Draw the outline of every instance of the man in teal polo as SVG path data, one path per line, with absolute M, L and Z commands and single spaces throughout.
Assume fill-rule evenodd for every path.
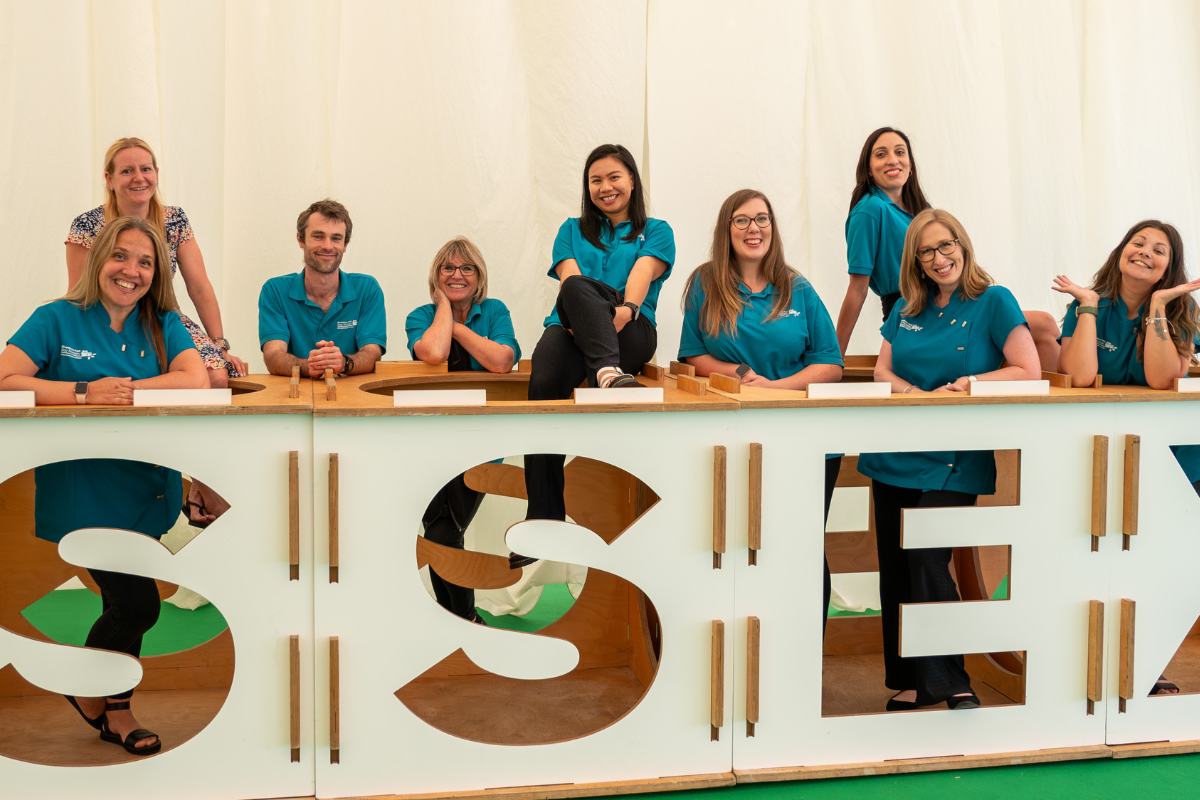
M 371 372 L 386 350 L 386 319 L 383 293 L 373 276 L 340 271 L 340 265 L 352 233 L 352 222 L 345 206 L 328 198 L 312 204 L 297 219 L 297 240 L 303 252 L 304 270 L 268 280 L 261 290 L 259 301 L 259 338 L 267 369 L 274 375 L 291 376 L 293 366 L 299 365 L 302 373 L 316 379 L 329 367 L 339 376 Z

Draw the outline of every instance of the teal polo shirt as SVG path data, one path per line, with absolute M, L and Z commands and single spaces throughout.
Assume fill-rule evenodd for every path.
M 637 260 L 645 256 L 652 256 L 665 262 L 667 267 L 663 274 L 651 282 L 640 311 L 652 323 L 656 324 L 655 309 L 662 285 L 671 273 L 676 253 L 673 232 L 667 222 L 656 219 L 649 219 L 643 231 L 630 242 L 622 241 L 631 231 L 631 223 L 627 221 L 614 226 L 605 226 L 600 238 L 604 248 L 596 248 L 580 232 L 578 218 L 569 218 L 560 227 L 553 248 L 552 265 L 548 272 L 549 277 L 557 279 L 556 266 L 566 259 L 574 259 L 584 276 L 597 280 L 624 293 L 629 274 Z M 544 320 L 544 327 L 561 324 L 555 308 Z
M 870 275 L 869 288 L 878 296 L 899 292 L 899 276 L 901 259 L 906 233 L 913 216 L 890 200 L 884 192 L 873 186 L 855 206 L 845 222 L 848 273 Z
M 1141 312 L 1140 306 L 1133 320 L 1128 318 L 1129 310 L 1119 294 L 1116 298 L 1100 300 L 1096 317 L 1098 371 L 1106 385 L 1148 385 L 1143 364 L 1138 360 L 1136 343 Z M 1170 449 L 1186 475 L 1188 481 L 1194 483 L 1200 479 L 1200 445 L 1171 445 Z M 1078 300 L 1073 300 L 1067 310 L 1060 339 L 1073 336 L 1077 323 L 1076 309 L 1080 306 Z
M 259 326 L 260 348 L 270 340 L 281 340 L 287 343 L 289 354 L 305 359 L 319 341 L 332 341 L 345 355 L 352 355 L 368 344 L 377 344 L 386 353 L 386 317 L 383 293 L 377 281 L 370 275 L 341 272 L 337 296 L 326 312 L 308 298 L 304 286 L 304 269 L 297 273 L 272 278 L 264 284 L 259 297 Z
M 520 358 L 521 352 L 514 331 L 509 311 L 502 301 L 486 297 L 482 302 L 473 304 L 468 315 L 466 326 L 479 336 L 510 347 L 513 351 L 514 364 Z M 415 346 L 432 324 L 437 310 L 436 304 L 430 303 L 415 309 L 407 316 L 405 326 L 410 356 L 416 361 Z M 487 371 L 471 354 L 470 361 L 472 370 Z
M 130 530 L 158 538 L 168 531 L 180 514 L 182 503 L 182 477 L 177 471 L 142 462 L 119 459 L 77 459 L 35 468 L 35 514 L 36 536 L 56 543 L 73 530 L 96 527 Z M 129 377 L 136 381 L 161 375 L 156 356 L 135 308 L 120 332 L 112 331 L 109 312 L 99 303 L 85 309 L 62 299 L 39 307 L 8 342 L 22 350 L 38 367 L 37 378 L 54 381 L 94 381 L 106 377 Z M 175 311 L 159 314 L 168 364 L 186 349 L 196 349 L 191 337 Z
M 965 376 L 990 372 L 998 369 L 1004 360 L 1003 347 L 1013 329 L 1026 323 L 1018 303 L 1007 288 L 992 285 L 974 300 L 966 300 L 956 290 L 945 308 L 938 308 L 931 300 L 919 315 L 907 318 L 900 315 L 907 303 L 898 302 L 881 329 L 882 336 L 892 345 L 892 368 L 897 375 L 925 391 L 930 391 Z M 871 478 L 894 486 L 924 490 L 947 490 L 979 495 L 994 493 L 996 472 L 993 451 L 949 451 L 918 453 L 867 453 L 859 457 L 859 471 Z

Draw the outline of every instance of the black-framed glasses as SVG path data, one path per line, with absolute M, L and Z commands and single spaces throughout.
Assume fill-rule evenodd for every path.
M 477 268 L 473 265 L 463 265 L 459 266 L 445 265 L 441 265 L 439 268 L 442 275 L 449 276 L 453 275 L 456 270 L 460 272 L 465 277 L 470 277 L 476 274 Z
M 771 226 L 771 215 L 763 213 L 752 217 L 741 215 L 736 216 L 731 219 L 732 224 L 739 230 L 746 230 L 752 221 L 760 228 L 766 228 Z
M 916 253 L 917 259 L 922 263 L 930 263 L 934 258 L 935 251 L 945 256 L 949 256 L 957 250 L 958 239 L 953 239 L 941 243 L 935 248 L 925 248 L 919 249 Z

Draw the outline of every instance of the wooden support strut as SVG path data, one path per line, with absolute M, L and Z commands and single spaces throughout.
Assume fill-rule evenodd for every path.
M 719 741 L 719 729 L 724 725 L 724 622 L 719 620 L 712 620 L 712 629 L 710 689 L 710 729 L 711 741 Z
M 339 640 L 337 636 L 330 636 L 329 648 L 330 730 L 330 764 L 340 764 L 340 665 Z
M 740 394 L 741 384 L 740 379 L 719 373 L 714 372 L 709 374 L 708 378 L 710 387 L 716 390 L 732 394 Z
M 290 451 L 289 457 L 289 579 L 293 581 L 299 580 L 300 547 L 299 518 L 299 456 L 298 451 Z
M 1087 680 L 1086 690 L 1088 715 L 1094 715 L 1095 703 L 1103 700 L 1104 606 L 1103 602 L 1092 600 L 1089 605 Z
M 290 739 L 291 763 L 298 763 L 300 759 L 300 666 L 299 635 L 290 635 L 289 640 L 289 666 L 290 688 L 289 700 L 290 714 Z
M 1137 534 L 1138 530 L 1139 471 L 1140 451 L 1140 437 L 1136 435 L 1126 435 L 1125 440 L 1123 510 L 1122 520 L 1123 544 L 1123 550 L 1128 550 L 1130 546 L 1130 537 Z
M 762 445 L 758 443 L 751 443 L 750 448 L 749 471 L 749 510 L 748 531 L 749 565 L 753 566 L 757 565 L 757 553 L 762 548 L 761 529 L 762 491 Z
M 722 556 L 726 551 L 727 457 L 726 446 L 717 445 L 714 449 L 713 510 L 713 569 L 721 569 Z
M 664 367 L 653 364 L 647 363 L 642 366 L 641 373 L 642 375 L 653 380 L 660 381 L 664 378 L 666 371 Z
M 685 375 L 683 376 L 694 377 L 695 375 L 695 368 L 688 364 L 677 361 L 671 361 L 670 363 L 669 372 L 676 376 Z
M 331 453 L 329 457 L 328 492 L 328 536 L 329 558 L 329 583 L 339 583 L 339 454 Z
M 325 368 L 323 376 L 326 386 L 326 401 L 337 401 L 337 392 L 336 379 L 332 368 Z
M 760 619 L 751 615 L 748 619 L 747 655 L 747 683 L 746 706 L 747 723 L 746 736 L 752 738 L 755 734 L 755 725 L 759 722 L 760 699 L 760 685 L 759 681 L 760 663 Z
M 1094 439 L 1092 475 L 1091 551 L 1098 551 L 1098 538 L 1106 536 L 1107 512 L 1108 457 L 1108 436 L 1096 435 Z
M 1119 677 L 1118 684 L 1119 706 L 1119 713 L 1125 713 L 1127 700 L 1133 698 L 1134 674 L 1135 616 L 1135 601 L 1128 599 L 1121 599 L 1121 607 L 1119 652 Z
M 677 388 L 688 393 L 699 396 L 705 396 L 707 391 L 706 385 L 698 379 L 685 375 L 680 374 L 675 376 Z
M 299 399 L 300 395 L 299 380 L 300 382 L 300 369 L 299 365 L 292 366 L 292 372 L 289 387 L 289 399 Z

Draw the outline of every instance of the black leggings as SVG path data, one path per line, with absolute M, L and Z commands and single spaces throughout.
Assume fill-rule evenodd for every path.
M 824 491 L 824 521 L 827 526 L 832 497 L 843 457 L 839 456 L 835 458 L 826 459 L 825 464 Z M 828 617 L 828 612 L 831 596 L 831 575 L 826 555 L 824 559 L 823 581 L 822 631 L 824 635 Z M 824 542 L 821 550 L 824 552 Z
M 901 547 L 901 509 L 908 508 L 974 506 L 978 495 L 945 490 L 927 491 L 897 487 L 875 480 L 872 487 L 880 580 L 886 685 L 893 690 L 917 690 L 917 703 L 925 706 L 939 703 L 954 695 L 972 691 L 962 655 L 901 658 L 899 654 L 900 605 L 910 603 L 958 601 L 960 597 L 949 568 L 953 548 L 905 549 Z
M 158 621 L 161 605 L 156 583 L 152 578 L 98 570 L 88 570 L 100 589 L 102 600 L 102 614 L 93 625 L 85 641 L 85 647 L 101 649 L 125 653 L 136 658 L 140 656 L 143 636 Z M 129 699 L 133 693 L 131 689 L 116 695 L 111 695 L 111 699 Z
M 423 516 L 424 534 L 426 539 L 437 544 L 463 550 L 465 533 L 482 502 L 483 495 L 468 488 L 465 483 L 465 474 L 460 474 L 445 485 L 434 497 Z M 430 566 L 430 578 L 437 601 L 442 607 L 467 620 L 475 620 L 477 616 L 473 589 L 446 582 Z
M 533 353 L 529 389 L 529 400 L 565 400 L 586 380 L 589 386 L 596 386 L 596 371 L 605 366 L 617 366 L 626 373 L 635 374 L 653 357 L 657 344 L 656 327 L 644 315 L 630 322 L 618 333 L 612 321 L 621 296 L 616 290 L 596 280 L 580 275 L 573 275 L 562 283 L 555 306 L 562 325 L 546 327 Z M 527 519 L 565 520 L 563 454 L 534 454 L 525 456 L 524 469 L 528 500 Z

